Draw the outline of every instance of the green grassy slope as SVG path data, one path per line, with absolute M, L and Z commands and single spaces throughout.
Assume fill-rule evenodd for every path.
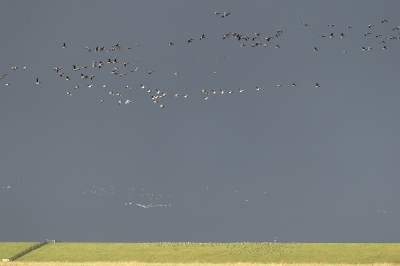
M 9 258 L 30 247 L 38 243 L 34 242 L 0 242 L 0 260 L 2 259 Z
M 102 261 L 124 261 L 186 263 L 195 262 L 220 263 L 232 262 L 275 263 L 285 262 L 290 263 L 350 263 L 354 264 L 361 263 L 395 263 L 400 264 L 400 244 L 382 244 L 366 243 L 342 244 L 338 243 L 326 244 L 278 243 L 55 243 L 51 243 L 29 253 L 17 260 L 22 261 L 58 261 L 79 262 Z

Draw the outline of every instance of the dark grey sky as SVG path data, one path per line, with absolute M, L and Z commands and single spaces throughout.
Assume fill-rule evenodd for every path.
M 0 85 L 0 241 L 39 241 L 47 238 L 68 241 L 134 242 L 158 241 L 228 242 L 237 241 L 330 242 L 399 242 L 400 164 L 399 76 L 400 30 L 392 30 L 400 25 L 400 1 L 387 1 L 39 1 L 4 1 L 0 10 L 1 40 Z M 251 36 L 249 41 L 221 37 L 229 32 Z M 167 93 L 155 105 L 150 98 L 157 90 Z M 94 51 L 95 47 L 111 48 L 114 43 L 122 46 L 119 51 Z M 274 36 L 280 28 L 283 32 L 280 37 L 266 41 L 266 36 Z M 214 15 L 215 11 L 232 13 L 224 18 Z M 91 68 L 92 61 L 105 63 L 101 68 Z M 65 76 L 60 77 L 53 67 L 60 67 Z M 81 79 L 80 74 L 96 76 L 92 79 Z M 106 59 L 117 60 L 117 64 L 108 64 Z M 211 93 L 207 101 L 202 90 Z M 260 37 L 252 41 L 254 33 L 260 33 Z M 118 66 L 119 75 L 110 74 Z M 73 72 L 73 65 L 81 69 Z M 262 44 L 251 48 L 258 41 Z

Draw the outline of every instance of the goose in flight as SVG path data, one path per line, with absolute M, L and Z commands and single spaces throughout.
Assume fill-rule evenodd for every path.
M 223 15 L 221 17 L 223 18 L 228 16 L 232 13 L 230 12 L 223 12 Z
M 72 93 L 71 92 L 67 92 L 67 95 L 72 96 Z

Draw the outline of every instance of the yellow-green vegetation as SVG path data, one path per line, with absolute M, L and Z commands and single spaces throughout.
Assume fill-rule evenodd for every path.
M 4 258 L 9 258 L 30 247 L 38 243 L 34 242 L 0 242 L 0 261 Z
M 177 263 L 153 263 L 131 262 L 19 262 L 1 263 L 0 261 L 0 265 L 5 266 L 178 266 L 240 266 L 355 266 L 355 264 L 315 264 L 317 263 L 309 264 L 289 264 L 281 263 L 277 264 L 273 263 L 264 264 L 258 263 L 225 263 L 221 264 L 201 263 L 175 264 Z M 398 266 L 397 264 L 383 263 L 384 264 L 377 263 L 375 264 L 359 264 L 359 266 Z
M 400 244 L 350 243 L 234 243 L 50 243 L 19 258 L 18 261 L 23 262 L 108 262 L 113 265 L 119 262 L 190 264 L 199 263 L 218 264 L 240 263 L 263 264 L 267 263 L 324 264 L 363 264 L 386 263 L 400 264 Z

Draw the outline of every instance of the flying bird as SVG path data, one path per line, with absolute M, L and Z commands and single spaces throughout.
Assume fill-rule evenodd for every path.
M 221 17 L 223 18 L 228 16 L 232 13 L 230 12 L 223 12 L 223 15 Z

